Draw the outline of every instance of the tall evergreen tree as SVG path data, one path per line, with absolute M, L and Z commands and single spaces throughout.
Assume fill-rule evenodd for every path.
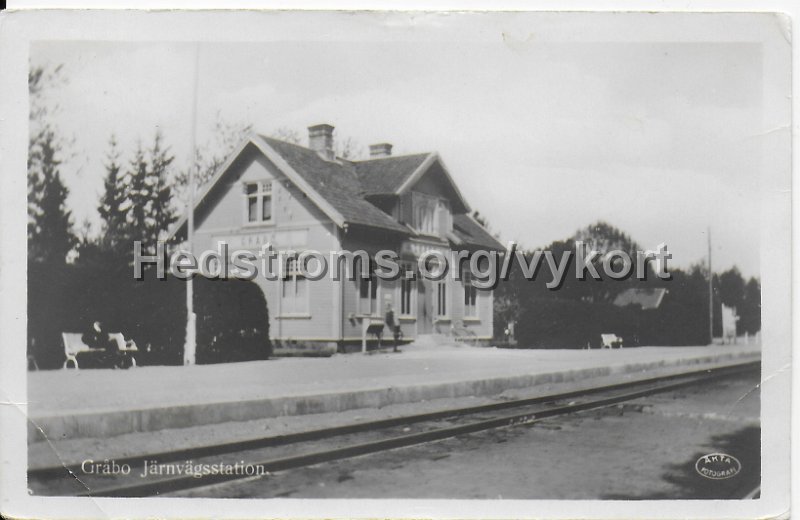
M 100 249 L 104 252 L 119 256 L 129 254 L 131 250 L 130 239 L 130 228 L 127 217 L 127 212 L 130 207 L 127 179 L 122 170 L 120 162 L 120 152 L 116 138 L 112 135 L 109 144 L 110 149 L 107 155 L 105 167 L 106 171 L 106 176 L 104 180 L 104 191 L 98 206 L 98 212 L 103 222 L 103 227 L 99 245 Z
M 28 78 L 30 101 L 29 119 L 30 129 L 28 156 L 28 252 L 30 261 L 64 263 L 68 254 L 76 243 L 76 238 L 73 232 L 71 212 L 67 208 L 66 202 L 69 192 L 62 179 L 59 167 L 62 163 L 64 143 L 49 119 L 52 109 L 44 99 L 42 95 L 46 87 L 58 79 L 61 67 L 50 70 L 40 66 L 31 68 Z
M 142 241 L 142 251 L 153 255 L 156 251 L 156 241 L 164 239 L 170 227 L 177 219 L 175 208 L 172 205 L 172 192 L 169 182 L 169 178 L 174 157 L 163 144 L 163 136 L 157 131 L 152 147 L 146 151 L 139 143 L 132 159 L 127 179 L 130 205 L 127 215 L 131 241 Z
M 61 162 L 59 158 L 59 145 L 54 131 L 47 131 L 34 142 L 32 154 L 33 160 L 29 165 L 29 212 L 28 235 L 29 259 L 38 262 L 66 263 L 67 255 L 78 241 L 73 232 L 71 211 L 67 209 L 68 188 L 63 183 L 59 169 Z
M 163 139 L 160 133 L 156 133 L 153 146 L 149 151 L 150 165 L 148 176 L 151 193 L 151 203 L 149 207 L 148 234 L 156 240 L 164 239 L 171 226 L 177 221 L 176 211 L 172 204 L 173 200 L 172 191 L 170 180 L 171 166 L 175 158 L 163 144 Z
M 150 191 L 147 184 L 148 172 L 148 165 L 144 150 L 140 141 L 129 164 L 130 169 L 127 174 L 130 203 L 127 215 L 132 241 L 138 240 L 143 242 L 143 251 L 149 251 L 151 242 L 148 238 L 148 233 L 146 219 L 147 208 L 150 202 Z

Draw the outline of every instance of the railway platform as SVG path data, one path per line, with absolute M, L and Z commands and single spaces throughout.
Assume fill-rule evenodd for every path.
M 447 398 L 484 398 L 522 389 L 589 385 L 592 380 L 616 375 L 629 377 L 667 370 L 694 369 L 759 359 L 761 346 L 740 344 L 691 347 L 645 347 L 609 350 L 515 350 L 461 346 L 426 347 L 409 345 L 400 353 L 336 355 L 330 358 L 282 358 L 265 361 L 219 365 L 156 367 L 141 367 L 129 370 L 67 370 L 28 373 L 29 442 L 53 442 L 124 435 L 278 417 L 303 416 L 424 403 Z

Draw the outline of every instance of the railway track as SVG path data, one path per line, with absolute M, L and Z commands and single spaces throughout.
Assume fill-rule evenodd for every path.
M 756 361 L 555 394 L 379 420 L 289 434 L 146 454 L 113 459 L 119 467 L 127 466 L 131 469 L 127 474 L 101 475 L 86 474 L 79 463 L 31 469 L 28 473 L 30 488 L 39 494 L 118 497 L 144 497 L 252 478 L 252 474 L 241 473 L 191 474 L 151 474 L 144 478 L 140 476 L 145 466 L 200 467 L 205 464 L 247 464 L 267 474 L 406 447 L 492 429 L 532 423 L 543 419 L 607 407 L 648 396 L 759 370 L 761 363 Z

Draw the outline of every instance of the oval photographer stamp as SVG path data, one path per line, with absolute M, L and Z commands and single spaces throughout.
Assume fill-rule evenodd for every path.
M 737 458 L 727 454 L 721 453 L 712 453 L 701 457 L 696 461 L 695 468 L 698 474 L 704 477 L 711 479 L 719 480 L 731 478 L 739 474 L 742 468 L 741 462 Z

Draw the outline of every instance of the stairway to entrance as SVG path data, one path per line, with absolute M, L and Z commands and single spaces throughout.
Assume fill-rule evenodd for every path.
M 441 346 L 452 346 L 457 344 L 455 338 L 442 334 L 420 334 L 415 341 L 411 343 L 411 345 L 428 348 L 433 348 Z

